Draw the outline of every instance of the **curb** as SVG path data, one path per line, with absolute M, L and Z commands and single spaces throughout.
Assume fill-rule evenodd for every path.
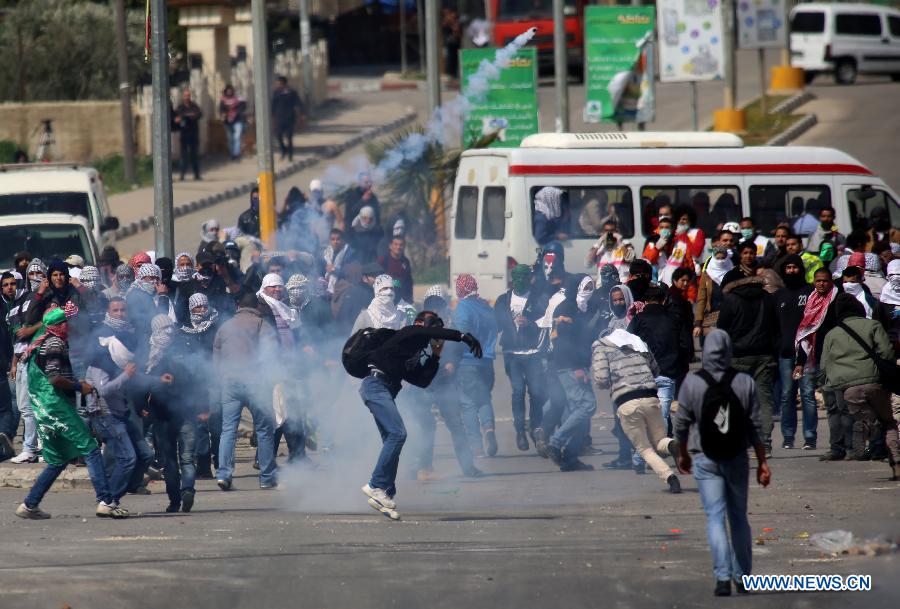
M 802 91 L 782 102 L 770 110 L 770 114 L 784 113 L 786 114 L 811 101 L 816 98 L 813 94 L 807 91 Z
M 403 116 L 393 121 L 374 127 L 352 137 L 339 144 L 326 147 L 323 153 L 293 162 L 275 172 L 276 181 L 285 178 L 317 164 L 324 159 L 336 157 L 348 149 L 361 143 L 366 142 L 411 123 L 416 119 L 417 113 L 413 110 L 408 110 Z M 176 218 L 217 204 L 225 200 L 250 192 L 257 184 L 257 180 L 254 178 L 224 191 L 174 206 L 173 214 Z M 119 228 L 115 232 L 116 239 L 123 239 L 152 228 L 155 224 L 155 215 L 148 215 Z M 0 473 L 0 488 L 4 485 Z
M 801 120 L 795 123 L 785 131 L 767 141 L 765 146 L 785 146 L 810 129 L 817 123 L 817 118 L 815 114 L 809 114 L 804 116 Z
M 39 466 L 4 468 L 0 468 L 0 488 L 28 488 L 33 485 L 36 479 L 44 469 L 44 464 Z M 80 468 L 69 465 L 54 483 L 54 489 L 89 489 L 93 487 L 86 468 Z

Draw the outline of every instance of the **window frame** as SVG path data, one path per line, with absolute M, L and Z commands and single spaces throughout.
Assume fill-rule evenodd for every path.
M 481 240 L 497 241 L 501 241 L 505 239 L 506 222 L 506 206 L 507 202 L 505 186 L 486 186 L 479 195 L 482 197 L 481 206 L 481 221 L 479 224 L 479 236 Z M 499 236 L 488 236 L 485 230 L 488 224 L 487 220 L 489 207 L 488 202 L 488 197 L 492 195 L 496 190 L 502 194 L 502 213 L 500 217 L 500 232 Z
M 835 13 L 834 26 L 835 35 L 869 37 L 882 37 L 884 33 L 884 29 L 880 13 L 849 13 Z M 873 21 L 878 23 L 878 32 L 868 32 L 862 31 L 864 22 Z M 840 31 L 842 21 L 847 25 L 851 24 L 859 31 Z
M 690 201 L 680 202 L 677 195 L 679 190 L 702 190 L 706 191 L 715 190 L 723 190 L 734 191 L 736 205 L 740 211 L 738 217 L 734 220 L 726 220 L 726 222 L 734 221 L 738 223 L 744 214 L 743 209 L 742 189 L 740 183 L 709 183 L 705 185 L 693 183 L 684 185 L 670 184 L 650 184 L 642 183 L 638 188 L 638 196 L 641 203 L 641 220 L 645 238 L 654 234 L 654 230 L 643 226 L 643 212 L 644 190 L 649 189 L 655 189 L 658 194 L 649 198 L 654 199 L 662 191 L 675 191 L 675 197 L 670 197 L 673 209 L 685 205 L 690 206 Z M 715 228 L 711 231 L 706 227 L 700 226 L 698 221 L 698 225 L 691 228 L 702 228 L 708 239 L 713 236 L 707 232 L 713 232 Z M 673 222 L 677 222 L 677 218 L 672 218 Z M 710 210 L 714 209 L 714 205 Z
M 454 239 L 461 240 L 476 240 L 479 226 L 478 221 L 478 215 L 480 191 L 478 186 L 465 185 L 459 187 L 456 197 L 456 203 L 454 223 Z M 464 200 L 468 201 L 467 195 L 470 191 L 474 191 L 474 204 L 472 212 L 473 214 L 471 224 L 471 236 L 465 234 L 461 234 L 460 223 L 463 216 L 462 209 Z
M 564 209 L 569 215 L 567 228 L 574 229 L 567 232 L 569 240 L 596 240 L 598 235 L 584 234 L 579 222 L 580 216 L 584 208 L 584 204 L 577 208 L 578 214 L 572 213 L 570 191 L 577 191 L 601 190 L 608 191 L 621 191 L 622 198 L 627 191 L 631 198 L 631 203 L 629 207 L 631 234 L 622 233 L 622 222 L 618 223 L 617 229 L 624 239 L 634 239 L 636 229 L 633 200 L 634 196 L 632 186 L 625 184 L 610 185 L 606 184 L 562 184 L 549 182 L 528 185 L 528 201 L 530 213 L 530 218 L 529 222 L 532 235 L 535 233 L 533 224 L 535 195 L 540 189 L 550 186 L 561 189 L 565 192 Z M 609 205 L 609 192 L 607 192 L 607 205 Z
M 754 218 L 754 222 L 758 230 L 764 234 L 770 234 L 770 231 L 774 231 L 778 224 L 777 219 L 771 228 L 762 221 L 765 215 L 758 210 L 754 210 L 754 203 L 753 190 L 761 188 L 784 189 L 786 194 L 792 190 L 797 191 L 807 190 L 812 191 L 820 191 L 820 197 L 822 192 L 827 193 L 828 199 L 828 205 L 833 206 L 834 199 L 831 186 L 826 183 L 812 184 L 778 183 L 766 182 L 768 183 L 751 183 L 747 184 L 747 189 L 749 212 L 749 216 Z M 786 221 L 790 223 L 792 232 L 794 223 L 800 216 L 787 216 Z M 804 198 L 804 213 L 806 208 L 807 198 Z M 784 203 L 789 207 L 791 203 L 789 200 Z

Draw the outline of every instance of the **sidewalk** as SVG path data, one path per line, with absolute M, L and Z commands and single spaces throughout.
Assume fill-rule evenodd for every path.
M 276 181 L 316 164 L 323 159 L 333 157 L 350 148 L 413 122 L 417 113 L 405 103 L 394 101 L 364 104 L 349 96 L 327 100 L 317 113 L 317 117 L 294 136 L 294 162 L 282 161 L 276 144 L 273 140 Z M 184 181 L 178 181 L 178 171 L 173 171 L 173 196 L 175 217 L 211 206 L 230 198 L 249 192 L 256 183 L 257 163 L 255 153 L 246 153 L 238 162 L 200 160 L 202 180 L 194 181 L 190 176 Z M 111 214 L 119 219 L 120 227 L 116 232 L 117 239 L 122 239 L 153 227 L 153 187 L 147 187 L 109 197 Z

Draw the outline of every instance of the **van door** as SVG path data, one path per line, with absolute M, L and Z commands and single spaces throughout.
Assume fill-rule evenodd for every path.
M 900 74 L 900 16 L 894 15 L 886 15 L 887 18 L 889 39 L 888 48 L 890 65 L 888 69 L 893 75 Z M 898 77 L 894 76 L 895 81 Z
M 877 72 L 887 69 L 887 62 L 885 57 L 888 45 L 883 40 L 883 31 L 881 15 L 875 12 L 840 12 L 835 15 L 835 42 L 832 49 L 833 56 L 839 60 L 841 56 L 856 58 L 858 72 Z
M 492 300 L 507 289 L 507 249 L 505 245 L 507 210 L 507 188 L 502 185 L 484 187 L 481 194 L 481 203 L 479 211 L 479 237 L 477 255 L 479 260 L 477 278 L 480 290 L 484 298 Z
M 791 19 L 790 49 L 792 65 L 811 71 L 824 70 L 830 68 L 825 62 L 825 48 L 827 43 L 826 24 L 826 15 L 825 10 L 797 9 Z
M 477 256 L 478 248 L 477 237 L 478 223 L 477 225 L 480 190 L 476 183 L 458 185 L 455 195 L 454 204 L 452 242 L 450 255 L 451 275 L 451 286 L 457 277 L 460 273 L 473 272 L 478 268 L 479 260 Z
M 843 205 L 849 217 L 850 230 L 868 229 L 873 218 L 873 214 L 877 217 L 886 212 L 890 223 L 890 227 L 900 227 L 900 204 L 894 195 L 881 185 L 877 184 L 850 184 L 846 183 L 842 185 L 843 195 Z

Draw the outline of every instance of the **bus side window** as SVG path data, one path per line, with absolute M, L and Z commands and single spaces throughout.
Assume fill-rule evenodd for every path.
M 462 186 L 458 191 L 454 234 L 456 239 L 474 239 L 476 235 L 477 219 L 478 188 L 471 186 Z
M 818 210 L 831 204 L 830 188 L 825 185 L 779 185 L 753 185 L 749 187 L 750 215 L 753 219 L 756 229 L 763 235 L 770 235 L 779 224 L 788 224 L 794 234 L 808 235 L 815 231 L 818 224 Z
M 646 236 L 654 233 L 660 209 L 667 206 L 672 209 L 672 213 L 677 215 L 676 207 L 689 207 L 696 217 L 694 228 L 701 228 L 707 237 L 713 237 L 717 229 L 727 222 L 739 222 L 742 217 L 740 199 L 740 192 L 737 186 L 723 185 L 693 186 L 646 186 L 641 188 L 640 194 L 644 219 L 644 229 Z M 677 222 L 677 218 L 672 219 Z
M 886 191 L 876 188 L 854 188 L 847 191 L 847 200 L 851 221 L 852 230 L 868 230 L 879 220 L 888 219 L 890 228 L 900 226 L 900 205 Z
M 557 226 L 557 231 L 571 239 L 585 239 L 597 237 L 602 230 L 605 220 L 615 220 L 618 232 L 625 238 L 633 238 L 635 228 L 631 189 L 626 186 L 598 186 L 566 185 L 556 187 L 563 191 L 560 217 Z M 543 186 L 536 186 L 531 188 L 530 195 L 533 214 L 536 196 Z

